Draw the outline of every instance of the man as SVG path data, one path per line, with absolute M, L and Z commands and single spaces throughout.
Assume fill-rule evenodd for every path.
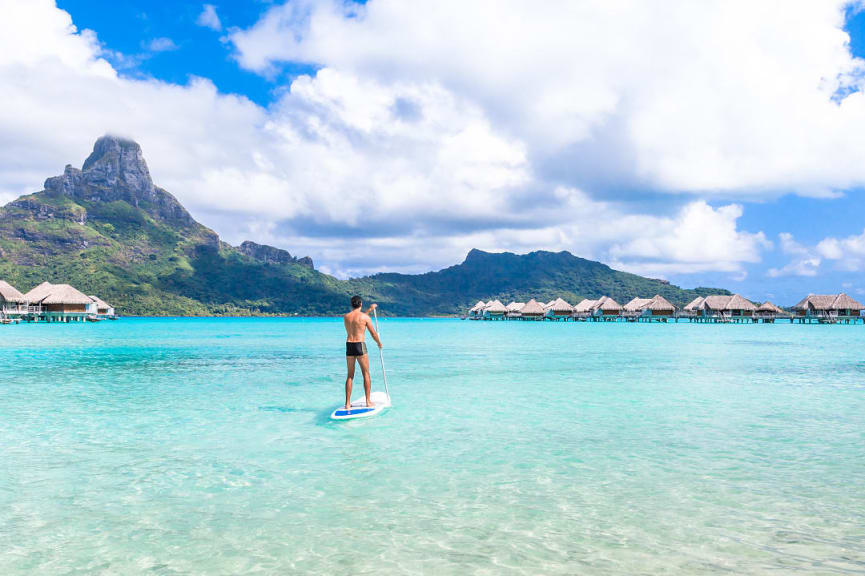
M 360 296 L 352 296 L 351 301 L 352 311 L 344 315 L 344 323 L 347 335 L 346 346 L 346 356 L 348 373 L 345 385 L 345 391 L 346 395 L 345 406 L 347 410 L 351 408 L 351 397 L 355 367 L 355 359 L 360 365 L 363 377 L 366 405 L 371 408 L 375 405 L 370 401 L 371 382 L 367 350 L 365 342 L 365 332 L 367 328 L 379 347 L 383 347 L 369 315 L 378 305 L 372 304 L 366 314 L 362 310 L 362 300 Z

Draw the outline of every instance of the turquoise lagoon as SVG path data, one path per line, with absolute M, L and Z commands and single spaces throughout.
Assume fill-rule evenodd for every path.
M 394 408 L 378 418 L 350 423 L 330 423 L 328 413 L 341 401 L 344 373 L 343 329 L 339 319 L 124 319 L 88 325 L 27 325 L 0 327 L 0 574 L 715 574 L 816 574 L 865 573 L 865 329 L 861 326 L 528 323 L 385 319 L 381 323 Z M 373 359 L 375 386 L 382 385 L 377 361 Z

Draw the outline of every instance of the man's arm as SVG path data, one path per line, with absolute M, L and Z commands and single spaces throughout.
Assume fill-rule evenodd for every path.
M 373 321 L 367 315 L 366 321 L 367 327 L 369 330 L 371 335 L 376 342 L 379 348 L 382 348 L 382 344 L 378 334 L 375 329 Z

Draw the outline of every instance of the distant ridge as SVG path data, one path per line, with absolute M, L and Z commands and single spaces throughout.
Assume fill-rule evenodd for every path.
M 311 257 L 295 257 L 285 250 L 248 241 L 235 248 L 220 240 L 215 232 L 197 222 L 171 193 L 154 185 L 140 146 L 131 140 L 109 135 L 100 137 L 80 170 L 67 165 L 62 175 L 46 179 L 43 191 L 21 197 L 0 209 L 0 278 L 25 291 L 44 281 L 68 283 L 87 293 L 97 293 L 115 306 L 120 314 L 135 315 L 287 314 L 324 315 L 344 312 L 349 295 L 357 293 L 381 303 L 383 313 L 424 316 L 462 313 L 480 298 L 526 301 L 530 298 L 552 299 L 560 296 L 573 303 L 585 297 L 610 296 L 620 301 L 659 294 L 680 306 L 699 295 L 728 292 L 716 289 L 685 290 L 665 282 L 618 271 L 603 264 L 577 257 L 567 252 L 490 253 L 472 248 L 462 263 L 438 271 L 415 275 L 388 273 L 342 281 L 315 270 Z

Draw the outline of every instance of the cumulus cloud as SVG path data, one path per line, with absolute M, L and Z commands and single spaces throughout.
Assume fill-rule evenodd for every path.
M 791 261 L 781 268 L 773 267 L 767 271 L 767 275 L 772 278 L 776 278 L 786 276 L 800 276 L 811 277 L 816 276 L 822 261 L 812 248 L 809 248 L 797 242 L 792 234 L 784 232 L 779 234 L 779 244 L 783 253 L 793 257 Z
M 158 37 L 151 40 L 146 44 L 146 48 L 152 52 L 163 52 L 176 50 L 180 47 L 170 38 L 166 37 Z
M 270 9 L 252 28 L 230 34 L 242 67 L 268 74 L 285 61 L 308 62 L 388 83 L 435 79 L 441 86 L 478 104 L 498 127 L 526 143 L 530 155 L 549 169 L 548 176 L 568 175 L 568 185 L 582 185 L 591 178 L 567 168 L 575 164 L 586 172 L 592 167 L 582 163 L 587 153 L 610 164 L 608 185 L 634 184 L 670 192 L 688 191 L 706 195 L 772 196 L 788 189 L 804 195 L 826 196 L 865 182 L 865 168 L 857 152 L 865 143 L 865 132 L 858 129 L 865 119 L 865 94 L 856 91 L 862 87 L 863 61 L 852 57 L 843 27 L 848 0 L 696 3 L 686 0 L 668 2 L 662 11 L 650 3 L 554 0 L 546 3 L 446 0 L 430 3 L 376 0 L 363 6 L 337 1 L 296 0 Z
M 862 234 L 849 236 L 845 238 L 838 238 L 830 237 L 826 238 L 819 243 L 816 248 L 817 252 L 828 260 L 835 261 L 838 267 L 843 270 L 852 271 L 857 271 L 865 269 L 865 229 Z
M 289 58 L 323 65 L 315 75 L 295 78 L 269 107 L 261 107 L 242 97 L 220 94 L 209 80 L 197 78 L 180 85 L 119 75 L 93 33 L 76 29 L 70 16 L 46 0 L 11 6 L 0 2 L 0 157 L 0 201 L 37 190 L 43 179 L 85 159 L 96 137 L 109 131 L 139 140 L 156 181 L 179 197 L 194 215 L 234 243 L 250 238 L 313 256 L 325 270 L 348 276 L 385 268 L 417 272 L 455 262 L 471 247 L 493 250 L 563 249 L 652 275 L 714 270 L 739 275 L 771 245 L 762 234 L 739 229 L 742 206 L 726 200 L 734 189 L 743 196 L 778 183 L 776 159 L 786 170 L 814 151 L 814 137 L 796 142 L 803 148 L 790 159 L 757 158 L 771 147 L 737 116 L 747 100 L 736 100 L 707 135 L 685 131 L 687 122 L 720 113 L 715 100 L 689 104 L 684 75 L 665 101 L 666 79 L 687 73 L 676 61 L 696 39 L 683 23 L 692 17 L 706 25 L 689 3 L 673 5 L 671 23 L 661 22 L 654 41 L 631 18 L 632 10 L 653 22 L 660 17 L 647 8 L 565 3 L 529 10 L 522 4 L 461 3 L 460 18 L 445 17 L 449 9 L 378 0 L 347 15 L 344 4 L 296 2 L 271 9 L 251 30 L 231 32 L 241 65 L 270 74 Z M 827 73 L 820 94 L 829 98 L 835 86 L 855 71 L 837 27 L 828 32 L 828 11 L 810 7 L 818 35 L 828 46 L 796 65 Z M 650 211 L 609 187 L 592 185 L 590 175 L 603 164 L 615 178 L 645 183 L 657 192 L 702 192 L 699 196 L 675 196 Z M 669 71 L 635 58 L 634 53 L 667 41 L 672 32 L 682 32 L 681 46 L 652 54 L 672 59 Z M 725 58 L 705 53 L 707 98 Z M 813 181 L 790 174 L 802 191 L 831 190 L 836 184 L 820 176 Z M 801 56 L 797 43 L 818 44 L 800 25 L 789 32 L 793 59 Z M 622 30 L 611 29 L 609 10 L 620 11 Z M 832 110 L 855 106 L 855 93 Z M 732 18 L 726 8 L 716 7 L 714 17 Z M 731 154 L 734 140 L 747 148 Z M 750 91 L 751 75 L 738 79 Z M 761 161 L 769 168 L 755 179 Z M 777 128 L 770 113 L 766 130 Z
M 222 24 L 214 5 L 210 4 L 204 4 L 201 12 L 196 21 L 197 25 L 211 29 L 218 32 L 222 30 Z

